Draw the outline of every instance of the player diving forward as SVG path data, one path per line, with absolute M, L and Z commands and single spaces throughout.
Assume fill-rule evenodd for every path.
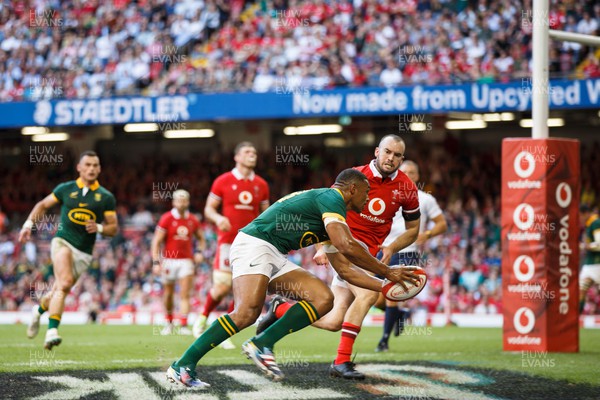
M 398 135 L 385 135 L 374 152 L 375 158 L 369 164 L 355 168 L 367 176 L 370 186 L 369 201 L 359 213 L 348 214 L 348 224 L 351 234 L 367 246 L 371 255 L 375 256 L 382 251 L 382 263 L 389 265 L 391 256 L 415 241 L 419 231 L 420 212 L 416 185 L 402 172 L 398 170 L 404 157 L 405 142 Z M 365 375 L 355 369 L 355 365 L 351 360 L 354 343 L 361 329 L 362 323 L 368 312 L 378 299 L 379 292 L 352 285 L 335 275 L 331 285 L 335 298 L 333 310 L 313 325 L 319 328 L 334 331 L 342 330 L 336 357 L 329 369 L 330 376 L 359 380 L 364 379 Z M 343 268 L 352 261 L 338 253 L 336 246 L 324 245 L 315 255 L 314 259 L 319 264 L 331 263 L 334 269 Z M 292 305 L 283 302 L 280 298 L 274 297 L 266 315 L 258 324 L 257 333 L 261 332 L 289 309 Z M 382 245 L 391 230 L 392 220 L 400 208 L 407 229 L 386 246 Z
M 360 212 L 368 199 L 369 182 L 365 175 L 355 169 L 346 169 L 339 174 L 332 188 L 315 189 L 293 193 L 279 200 L 238 233 L 231 247 L 230 257 L 232 269 L 235 309 L 232 313 L 221 316 L 205 331 L 167 371 L 167 380 L 192 387 L 210 386 L 196 377 L 195 367 L 202 357 L 221 342 L 254 323 L 260 314 L 267 292 L 281 293 L 281 288 L 286 288 L 285 294 L 298 300 L 285 315 L 259 335 L 253 337 L 242 345 L 243 352 L 267 375 L 278 381 L 284 377 L 275 360 L 273 353 L 275 343 L 285 336 L 308 326 L 330 311 L 333 306 L 333 295 L 330 289 L 319 279 L 309 272 L 294 264 L 286 258 L 287 252 L 328 240 L 350 261 L 374 273 L 379 274 L 395 282 L 417 282 L 417 276 L 408 269 L 392 269 L 371 256 L 351 235 L 346 222 L 346 210 Z M 352 283 L 376 292 L 381 290 L 381 281 L 359 270 L 349 267 L 337 269 L 340 276 Z M 303 228 L 299 231 L 282 232 L 277 221 L 290 220 L 298 221 Z

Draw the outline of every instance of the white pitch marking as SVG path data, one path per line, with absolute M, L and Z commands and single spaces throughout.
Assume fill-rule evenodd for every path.
M 168 381 L 166 377 L 166 372 L 152 372 L 148 375 L 161 387 L 159 395 L 160 398 L 165 398 L 167 394 L 175 394 L 172 400 L 193 400 L 197 399 L 208 400 L 217 400 L 220 398 L 205 392 L 211 388 L 201 389 L 186 388 L 178 384 L 174 384 Z M 199 378 L 202 379 L 201 375 Z
M 255 391 L 249 391 L 228 393 L 229 398 L 233 399 L 256 400 L 270 400 L 291 399 L 315 399 L 338 398 L 349 398 L 347 394 L 338 392 L 328 389 L 307 389 L 284 385 L 282 383 L 269 380 L 260 375 L 243 370 L 228 370 L 224 371 L 216 371 L 219 373 L 230 377 L 238 382 L 252 387 Z

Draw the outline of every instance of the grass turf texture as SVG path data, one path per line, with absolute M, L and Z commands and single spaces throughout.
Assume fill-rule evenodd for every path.
M 550 353 L 542 355 L 503 352 L 501 343 L 502 333 L 500 329 L 446 327 L 442 328 L 410 327 L 400 338 L 391 337 L 390 352 L 375 354 L 374 349 L 381 333 L 381 328 L 363 328 L 355 346 L 356 362 L 360 364 L 372 361 L 382 362 L 391 361 L 395 362 L 432 361 L 451 365 L 498 369 L 578 383 L 600 384 L 597 371 L 597 364 L 600 359 L 600 330 L 580 330 L 580 352 L 575 354 L 563 353 Z M 77 370 L 116 370 L 146 368 L 163 369 L 180 356 L 193 340 L 191 336 L 160 336 L 160 327 L 144 326 L 105 326 L 101 325 L 63 326 L 59 329 L 64 342 L 50 352 L 43 350 L 44 326 L 36 339 L 30 340 L 25 337 L 25 325 L 0 326 L 3 344 L 0 349 L 0 372 L 29 373 Z M 275 349 L 278 362 L 284 369 L 287 360 L 291 363 L 329 363 L 334 359 L 340 333 L 332 333 L 312 328 L 308 328 L 283 339 Z M 249 328 L 232 338 L 238 349 L 228 351 L 218 348 L 212 351 L 202 360 L 200 365 L 246 365 L 250 363 L 240 352 L 240 344 L 254 333 L 254 328 Z

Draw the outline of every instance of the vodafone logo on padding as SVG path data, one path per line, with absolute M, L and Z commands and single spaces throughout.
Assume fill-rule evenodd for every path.
M 534 210 L 532 206 L 526 203 L 520 203 L 515 209 L 513 215 L 513 220 L 518 229 L 522 230 L 526 230 L 530 229 L 533 225 L 535 221 L 535 215 Z
M 521 255 L 514 260 L 513 267 L 513 271 L 516 278 L 521 282 L 526 282 L 530 280 L 534 276 L 535 270 L 535 266 L 534 262 L 532 258 L 526 255 Z M 525 272 L 523 272 L 523 267 L 525 267 Z
M 516 330 L 519 334 L 525 335 L 530 333 L 533 329 L 535 325 L 536 320 L 535 315 L 531 309 L 527 307 L 520 307 L 516 312 L 513 319 L 513 323 Z
M 557 203 L 560 207 L 564 208 L 568 207 L 571 203 L 572 199 L 572 190 L 569 184 L 565 182 L 561 182 L 557 187 L 556 192 L 556 199 Z
M 377 216 L 381 215 L 385 210 L 386 209 L 386 205 L 384 201 L 380 198 L 375 198 L 371 200 L 370 200 L 368 204 L 368 209 L 371 214 Z
M 239 195 L 239 199 L 240 203 L 247 205 L 251 203 L 253 199 L 253 198 L 252 194 L 248 191 L 241 191 Z
M 530 177 L 533 173 L 535 169 L 535 159 L 533 155 L 527 151 L 522 151 L 518 153 L 514 160 L 514 164 L 513 164 L 515 172 L 520 178 L 526 178 Z

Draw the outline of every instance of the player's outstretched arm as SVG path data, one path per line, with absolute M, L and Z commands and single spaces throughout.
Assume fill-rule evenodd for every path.
M 47 211 L 49 209 L 59 203 L 53 192 L 42 200 L 37 203 L 32 210 L 22 228 L 19 234 L 19 242 L 23 243 L 29 240 L 31 236 L 31 230 L 34 224 L 34 221 L 39 221 L 41 218 Z
M 160 272 L 161 267 L 160 262 L 160 251 L 161 245 L 164 241 L 166 237 L 166 231 L 158 227 L 157 227 L 153 236 L 151 243 L 151 252 L 153 268 L 153 272 L 157 275 L 159 275 L 161 271 Z
M 381 280 L 369 275 L 359 268 L 354 267 L 347 259 L 339 253 L 328 253 L 327 257 L 333 268 L 339 275 L 344 280 L 353 285 L 378 292 L 380 292 L 382 287 L 382 280 Z
M 209 195 L 207 199 L 204 211 L 205 218 L 214 223 L 218 228 L 220 230 L 224 232 L 231 230 L 231 225 L 229 219 L 217 211 L 221 204 L 221 201 L 214 198 Z
M 416 285 L 420 282 L 419 278 L 412 272 L 415 268 L 389 268 L 384 264 L 369 254 L 352 236 L 348 227 L 345 223 L 333 222 L 326 225 L 326 230 L 333 246 L 351 262 L 361 268 L 385 277 L 391 281 L 399 283 L 404 286 L 403 281 L 408 281 Z

